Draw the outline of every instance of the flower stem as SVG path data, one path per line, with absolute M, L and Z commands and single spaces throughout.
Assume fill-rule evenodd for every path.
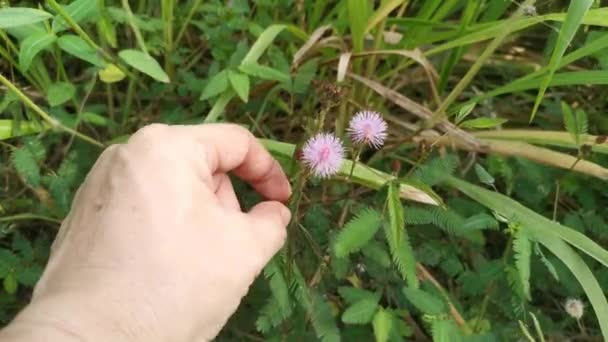
M 4 75 L 0 74 L 0 83 L 4 84 L 7 88 L 11 91 L 27 106 L 39 115 L 44 121 L 50 125 L 50 128 L 60 128 L 60 129 L 94 145 L 102 148 L 106 146 L 98 141 L 71 128 L 62 125 L 59 121 L 52 117 L 37 105 L 10 81 L 4 77 Z

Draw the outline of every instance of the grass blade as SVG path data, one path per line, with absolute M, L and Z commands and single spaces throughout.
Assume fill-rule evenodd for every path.
M 286 27 L 285 25 L 271 25 L 263 31 L 242 61 L 241 63 L 242 65 L 249 64 L 255 64 L 264 52 L 270 45 L 274 40 L 278 34 L 282 32 Z
M 383 20 L 394 10 L 402 4 L 406 0 L 389 0 L 387 1 L 383 1 L 381 5 L 368 20 L 363 34 L 367 34 L 379 23 Z
M 531 114 L 530 123 L 534 118 L 542 100 L 551 80 L 551 79 L 558 68 L 561 60 L 574 35 L 581 24 L 583 18 L 593 3 L 593 0 L 578 0 L 574 1 L 571 1 L 567 14 L 560 31 L 552 54 L 548 66 L 548 73 L 543 79 Z

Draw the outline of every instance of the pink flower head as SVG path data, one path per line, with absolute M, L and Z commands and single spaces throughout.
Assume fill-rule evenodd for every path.
M 349 135 L 354 143 L 362 143 L 370 145 L 375 148 L 379 148 L 383 145 L 387 135 L 387 124 L 378 112 L 370 111 L 360 111 L 351 119 L 348 130 Z
M 308 140 L 302 150 L 302 157 L 304 164 L 311 168 L 313 174 L 318 177 L 325 178 L 329 177 L 338 172 L 341 166 L 344 156 L 344 149 L 341 141 L 334 135 L 330 133 L 319 133 Z

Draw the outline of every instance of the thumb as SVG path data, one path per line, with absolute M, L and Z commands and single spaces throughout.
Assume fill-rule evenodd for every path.
M 274 255 L 284 244 L 287 234 L 286 228 L 291 218 L 291 213 L 285 205 L 276 201 L 266 201 L 258 204 L 251 209 L 247 215 L 251 224 L 252 232 L 259 242 L 265 259 L 271 259 Z

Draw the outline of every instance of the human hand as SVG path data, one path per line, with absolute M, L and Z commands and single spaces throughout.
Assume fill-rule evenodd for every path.
M 125 144 L 112 146 L 102 153 L 75 197 L 72 209 L 64 221 L 53 244 L 49 262 L 35 289 L 31 304 L 13 321 L 14 331 L 42 326 L 67 338 L 101 341 L 193 341 L 210 340 L 217 335 L 264 266 L 284 243 L 290 212 L 282 203 L 289 198 L 291 190 L 288 180 L 278 164 L 248 131 L 235 125 L 219 124 L 192 126 L 169 126 L 156 124 L 141 129 Z M 257 205 L 248 213 L 242 212 L 227 174 L 229 171 L 248 182 L 268 200 Z

